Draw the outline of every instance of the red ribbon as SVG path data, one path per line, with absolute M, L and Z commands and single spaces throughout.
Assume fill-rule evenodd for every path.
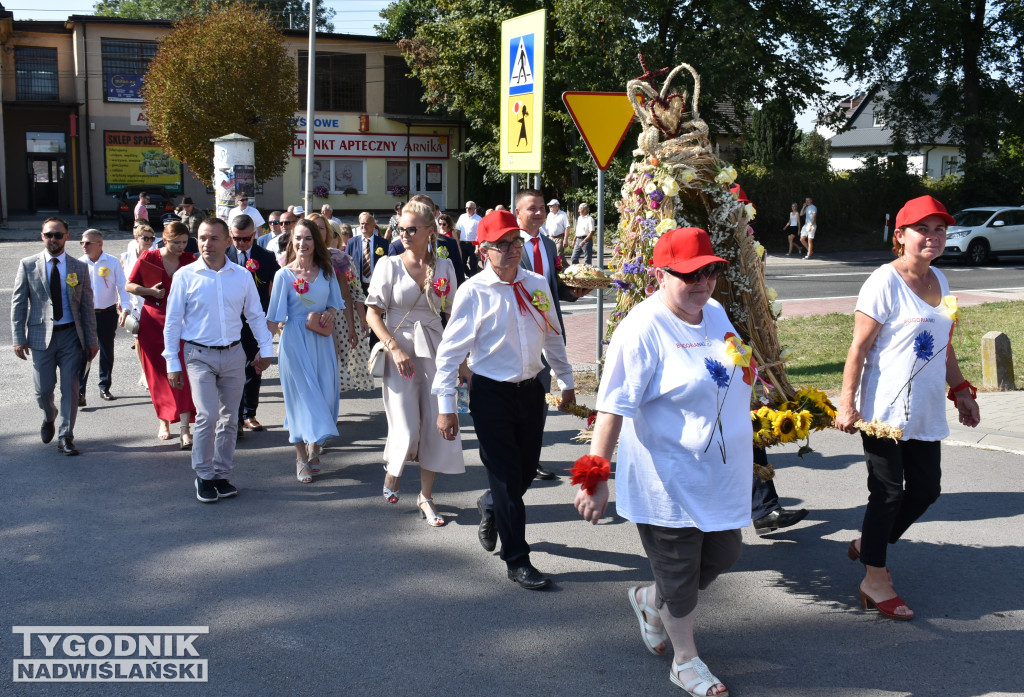
M 536 317 L 533 318 L 546 334 L 549 329 L 559 336 L 559 331 L 553 326 L 545 313 L 533 305 L 530 297 L 521 280 L 511 283 L 519 310 L 522 315 L 530 315 L 532 318 L 531 310 L 544 319 L 545 326 L 541 326 Z
M 572 476 L 570 480 L 571 485 L 582 484 L 582 490 L 591 495 L 595 493 L 597 484 L 608 480 L 610 476 L 610 461 L 600 456 L 586 455 L 576 460 L 570 472 Z

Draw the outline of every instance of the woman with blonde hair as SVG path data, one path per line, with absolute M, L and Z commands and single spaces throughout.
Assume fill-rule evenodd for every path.
M 171 287 L 173 277 L 179 268 L 195 261 L 195 256 L 184 251 L 189 239 L 188 228 L 182 223 L 175 221 L 167 224 L 163 231 L 164 247 L 142 251 L 127 281 L 125 290 L 144 299 L 141 315 L 138 342 L 141 347 L 142 362 L 153 404 L 160 422 L 158 439 L 170 440 L 170 424 L 180 422 L 180 446 L 183 450 L 192 448 L 192 440 L 189 425 L 194 419 L 195 410 L 187 375 L 182 371 L 183 385 L 181 389 L 171 389 L 167 376 L 167 363 L 162 354 L 164 347 L 163 331 L 166 318 L 166 299 Z M 182 341 L 178 351 L 181 364 L 185 364 Z
M 400 479 L 407 461 L 416 462 L 420 465 L 421 487 L 417 502 L 422 516 L 432 528 L 443 526 L 446 522 L 438 513 L 431 497 L 436 473 L 457 474 L 465 471 L 461 439 L 445 440 L 437 430 L 438 406 L 430 391 L 436 370 L 435 359 L 443 328 L 440 314 L 449 312 L 456 288 L 455 270 L 450 260 L 436 255 L 436 228 L 432 209 L 423 203 L 412 201 L 404 206 L 396 231 L 405 249 L 401 255 L 382 258 L 376 263 L 366 300 L 368 322 L 388 353 L 383 379 L 383 395 L 388 424 L 388 436 L 384 454 L 386 475 L 382 494 L 388 503 L 397 503 Z

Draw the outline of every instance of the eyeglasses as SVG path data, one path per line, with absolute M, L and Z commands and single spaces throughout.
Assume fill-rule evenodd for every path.
M 142 236 L 138 237 L 139 240 L 152 242 L 155 238 L 154 236 Z
M 521 237 L 510 241 L 493 243 L 488 243 L 488 248 L 496 250 L 503 254 L 507 254 L 512 248 L 519 249 L 523 248 L 525 243 Z
M 65 233 L 43 233 L 43 236 L 48 239 L 62 239 L 65 235 Z
M 716 261 L 693 272 L 685 273 L 678 272 L 666 267 L 662 270 L 687 284 L 691 285 L 707 278 L 716 278 L 720 271 L 720 264 Z
M 253 238 L 253 234 L 248 236 L 231 236 L 232 241 L 236 242 L 251 242 Z
M 279 223 L 283 226 L 293 226 L 296 222 L 291 220 L 284 221 L 286 220 L 283 220 Z
M 272 226 L 281 225 L 281 221 L 277 220 L 272 220 L 268 222 Z
M 409 227 L 396 227 L 396 230 L 400 236 L 405 235 L 403 236 L 413 237 L 417 234 L 421 227 L 415 226 L 411 226 Z M 429 230 L 431 227 L 424 227 L 423 230 Z

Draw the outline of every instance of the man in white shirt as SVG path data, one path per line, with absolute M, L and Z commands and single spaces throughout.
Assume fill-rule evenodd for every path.
M 569 222 L 568 217 L 564 211 L 560 210 L 560 202 L 556 199 L 552 199 L 547 203 L 549 211 L 544 226 L 547 235 L 555 242 L 559 255 L 561 255 L 565 245 L 565 235 L 569 226 Z
M 182 368 L 178 359 L 180 340 L 185 340 L 185 358 L 196 414 L 192 461 L 196 475 L 195 486 L 197 499 L 205 504 L 237 495 L 237 489 L 227 480 L 232 468 L 236 439 L 237 413 L 245 380 L 245 353 L 240 343 L 243 314 L 259 345 L 260 357 L 253 362 L 260 372 L 269 367 L 273 354 L 273 342 L 254 281 L 249 271 L 227 260 L 226 255 L 230 242 L 227 224 L 218 218 L 201 223 L 199 237 L 201 256 L 197 261 L 179 269 L 168 295 L 164 338 L 169 384 L 174 389 L 183 389 Z
M 99 384 L 100 396 L 105 402 L 116 399 L 110 391 L 114 358 L 114 341 L 117 327 L 123 324 L 131 305 L 130 296 L 125 289 L 126 279 L 119 259 L 103 251 L 103 235 L 99 230 L 90 229 L 83 232 L 81 245 L 85 253 L 78 260 L 88 265 L 93 295 L 97 337 L 99 346 Z M 86 406 L 86 386 L 92 361 L 84 361 L 79 384 L 79 407 Z
M 335 217 L 333 209 L 329 204 L 324 204 L 321 209 L 321 215 L 328 220 L 332 220 L 340 225 L 342 222 L 339 218 Z
M 455 226 L 456 236 L 459 241 L 461 254 L 465 264 L 465 274 L 467 278 L 479 272 L 479 261 L 475 247 L 478 225 L 482 218 L 477 213 L 477 207 L 474 201 L 466 201 L 465 212 L 458 219 Z
M 287 210 L 280 214 L 280 233 L 271 239 L 266 244 L 266 249 L 276 255 L 280 255 L 284 252 L 293 232 L 297 217 L 291 212 Z
M 585 203 L 581 203 L 578 210 L 579 214 L 577 221 L 575 235 L 575 241 L 571 261 L 572 265 L 578 263 L 580 256 L 585 254 L 586 259 L 585 263 L 589 266 L 592 262 L 593 254 L 593 239 L 596 228 L 593 218 L 589 215 L 589 206 Z
M 546 280 L 520 267 L 523 245 L 518 222 L 510 212 L 492 212 L 480 224 L 477 238 L 489 264 L 459 289 L 436 358 L 437 369 L 431 392 L 437 396 L 439 406 L 438 429 L 444 439 L 455 440 L 459 426 L 456 411 L 456 385 L 460 363 L 468 356 L 470 401 L 482 460 L 487 472 L 494 503 L 493 517 L 502 543 L 501 558 L 507 565 L 507 577 L 526 589 L 535 590 L 550 586 L 550 580 L 531 565 L 525 534 L 526 514 L 523 496 L 537 473 L 544 427 L 542 412 L 545 390 L 536 376 L 543 369 L 542 354 L 555 369 L 565 405 L 575 403 L 573 374 L 557 324 Z
M 261 232 L 265 224 L 265 220 L 256 208 L 248 206 L 249 200 L 248 196 L 244 194 L 238 198 L 238 204 L 234 208 L 230 209 L 225 221 L 229 224 L 236 215 L 243 214 L 249 215 L 254 221 L 257 231 Z

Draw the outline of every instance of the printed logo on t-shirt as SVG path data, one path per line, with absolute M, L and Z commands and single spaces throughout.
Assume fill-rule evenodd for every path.
M 702 342 L 692 343 L 680 343 L 676 342 L 676 348 L 688 349 L 693 348 L 701 348 L 706 346 L 706 344 Z
M 919 323 L 934 323 L 936 319 L 928 317 L 914 317 L 910 318 L 903 319 L 903 324 Z

